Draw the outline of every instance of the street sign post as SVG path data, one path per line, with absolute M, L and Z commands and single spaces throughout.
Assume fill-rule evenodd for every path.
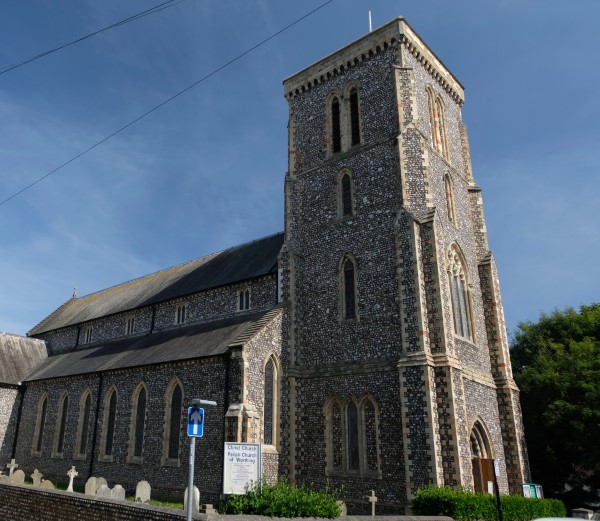
M 192 407 L 188 407 L 188 435 L 190 439 L 189 473 L 188 480 L 188 489 L 187 516 L 187 521 L 192 521 L 192 515 L 194 500 L 194 475 L 195 453 L 195 441 L 197 437 L 202 437 L 204 430 L 204 409 L 199 405 L 206 405 L 217 406 L 216 402 L 207 400 L 192 399 Z

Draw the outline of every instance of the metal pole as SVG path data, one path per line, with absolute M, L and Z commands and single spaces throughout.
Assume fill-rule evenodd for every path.
M 194 475 L 195 453 L 195 442 L 196 438 L 192 436 L 190 446 L 189 471 L 188 484 L 187 521 L 192 521 L 193 504 L 195 499 L 194 484 Z
M 493 461 L 494 470 L 493 474 L 494 478 L 494 485 L 496 500 L 496 504 L 498 516 L 498 521 L 503 521 L 503 516 L 500 496 L 498 482 L 496 474 L 496 463 L 497 462 Z

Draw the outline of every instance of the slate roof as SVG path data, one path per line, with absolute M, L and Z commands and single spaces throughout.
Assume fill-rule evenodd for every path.
M 82 297 L 70 299 L 32 329 L 27 335 L 36 335 L 113 314 L 153 304 L 209 289 L 266 275 L 276 270 L 278 254 L 283 244 L 283 233 L 279 233 L 244 244 L 185 263 Z
M 227 352 L 229 347 L 244 344 L 281 312 L 281 305 L 271 309 L 183 327 L 179 327 L 139 337 L 128 338 L 101 344 L 85 349 L 79 349 L 49 357 L 32 372 L 24 381 L 30 381 L 109 371 L 142 366 L 222 355 Z
M 44 342 L 40 340 L 2 333 L 0 331 L 0 383 L 15 385 L 22 381 L 30 372 L 34 367 L 47 357 L 47 350 Z

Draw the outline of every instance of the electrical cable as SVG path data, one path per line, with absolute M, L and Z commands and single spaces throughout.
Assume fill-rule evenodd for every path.
M 101 33 L 147 16 L 161 11 L 167 8 L 172 7 L 184 1 L 185 0 L 167 0 L 167 1 L 117 22 L 82 37 L 31 57 L 15 64 L 0 68 L 0 75 L 4 74 L 15 69 L 70 46 L 88 39 Z
M 74 161 L 97 147 L 157 110 L 203 82 L 241 59 L 292 27 L 296 25 L 313 14 L 335 1 L 336 0 L 327 0 L 327 1 L 268 37 L 212 71 L 180 91 L 139 116 L 73 157 L 54 169 L 0 202 L 1 206 L 60 170 Z

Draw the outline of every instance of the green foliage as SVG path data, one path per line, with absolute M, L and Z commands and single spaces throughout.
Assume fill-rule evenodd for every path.
M 511 358 L 515 379 L 521 390 L 521 404 L 533 481 L 543 484 L 545 495 L 563 499 L 571 509 L 597 503 L 600 486 L 600 419 L 600 308 L 600 303 L 580 307 L 579 312 L 570 308 L 547 315 L 543 313 L 537 323 L 520 323 L 511 346 Z M 569 485 L 570 491 L 565 493 L 565 484 Z
M 272 517 L 314 517 L 333 518 L 340 515 L 340 509 L 336 502 L 336 497 L 330 490 L 316 491 L 302 486 L 296 487 L 288 484 L 283 478 L 274 485 L 263 483 L 262 487 L 256 486 L 250 487 L 245 495 L 232 495 L 222 504 L 217 509 L 222 514 L 245 514 L 262 515 Z
M 458 521 L 496 521 L 498 516 L 495 496 L 488 494 L 475 494 L 461 489 L 439 488 L 430 487 L 418 491 L 412 503 L 412 510 L 415 515 L 448 516 Z M 504 521 L 529 521 L 536 518 L 545 517 L 566 517 L 566 508 L 561 501 L 553 499 L 531 499 L 517 495 L 501 496 L 501 504 Z

